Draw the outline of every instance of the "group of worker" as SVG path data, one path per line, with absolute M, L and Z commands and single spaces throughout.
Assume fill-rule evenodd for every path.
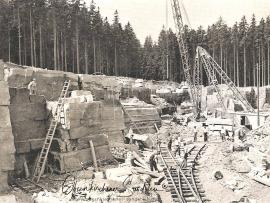
M 203 129 L 203 138 L 204 142 L 208 142 L 209 132 L 209 130 L 207 126 L 204 126 Z M 196 142 L 198 141 L 198 130 L 196 126 L 194 126 L 193 135 L 194 133 L 193 141 Z
M 232 136 L 230 139 L 229 132 L 229 131 L 222 126 L 220 132 L 219 130 L 221 139 L 223 141 L 229 140 L 234 141 L 234 133 L 233 131 Z M 208 142 L 209 134 L 209 129 L 206 125 L 204 126 L 203 127 L 203 138 L 204 142 Z M 194 140 L 192 141 L 197 142 L 198 134 L 198 130 L 196 126 L 194 126 Z

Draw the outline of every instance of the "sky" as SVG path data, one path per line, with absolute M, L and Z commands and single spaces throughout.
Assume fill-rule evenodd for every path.
M 166 10 L 168 10 L 168 27 L 171 27 L 174 31 L 174 24 L 170 2 L 170 0 L 95 0 L 96 6 L 100 7 L 101 15 L 108 18 L 110 22 L 112 21 L 114 12 L 117 9 L 119 13 L 120 21 L 124 26 L 128 22 L 130 22 L 140 42 L 143 43 L 146 36 L 151 35 L 154 41 L 157 41 L 158 37 L 163 25 L 167 26 L 166 19 Z M 237 21 L 239 21 L 243 15 L 246 15 L 248 22 L 249 22 L 253 13 L 257 16 L 257 21 L 263 17 L 270 15 L 270 0 L 182 0 L 185 6 L 187 12 L 191 27 L 195 29 L 201 25 L 205 28 L 209 25 L 211 25 L 217 21 L 220 16 L 224 19 L 227 24 L 231 26 Z M 87 4 L 91 2 L 91 0 L 86 0 Z M 168 9 L 166 9 L 166 4 L 168 5 Z

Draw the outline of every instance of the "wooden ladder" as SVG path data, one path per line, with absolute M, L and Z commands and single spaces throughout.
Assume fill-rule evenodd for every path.
M 128 112 L 123 104 L 121 104 L 122 109 L 125 114 L 127 115 L 130 120 L 130 121 L 132 124 L 137 130 L 139 134 L 143 134 L 142 133 L 139 128 L 135 122 L 136 121 L 133 121 L 132 117 Z
M 52 119 L 48 130 L 46 136 L 44 143 L 37 162 L 32 179 L 32 181 L 38 183 L 42 174 L 43 174 L 45 167 L 48 155 L 53 138 L 55 134 L 55 133 L 59 118 L 60 118 L 60 111 L 63 107 L 64 103 L 64 99 L 66 98 L 70 84 L 70 79 L 69 81 L 65 81 L 59 98 L 58 101 L 55 113 L 53 115 L 53 119 Z

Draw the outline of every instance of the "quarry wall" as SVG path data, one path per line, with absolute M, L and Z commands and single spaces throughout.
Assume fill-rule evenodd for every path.
M 3 66 L 3 61 L 0 60 L 0 156 L 0 188 L 0 192 L 7 190 L 8 186 L 8 175 L 10 171 L 14 170 L 15 157 L 14 154 L 15 154 L 14 137 L 13 137 L 9 111 L 10 101 L 9 90 L 7 82 L 4 81 Z

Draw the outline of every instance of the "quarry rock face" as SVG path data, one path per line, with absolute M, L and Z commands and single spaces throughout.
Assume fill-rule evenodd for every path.
M 12 132 L 12 128 L 11 126 L 9 109 L 10 101 L 9 90 L 7 82 L 2 81 L 4 77 L 3 72 L 3 63 L 4 62 L 0 61 L 0 155 L 1 153 L 0 160 L 0 192 L 2 192 L 8 189 L 8 172 L 14 170 L 15 157 L 14 154 L 15 154 L 14 139 Z
M 19 65 L 6 63 L 10 70 L 8 77 L 4 76 L 3 71 L 1 71 L 0 78 L 6 78 L 8 82 L 0 83 L 0 118 L 0 132 L 6 132 L 0 134 L 5 141 L 5 146 L 1 147 L 7 155 L 0 157 L 1 163 L 7 163 L 2 166 L 1 174 L 14 169 L 15 155 L 15 146 L 16 152 L 15 175 L 24 175 L 24 166 L 26 162 L 31 173 L 38 154 L 43 145 L 49 124 L 53 114 L 53 106 L 57 105 L 57 101 L 62 90 L 64 80 L 70 80 L 70 88 L 71 96 L 65 99 L 64 110 L 60 113 L 60 117 L 56 132 L 53 139 L 48 158 L 48 162 L 56 172 L 63 173 L 82 169 L 82 167 L 93 164 L 93 157 L 89 142 L 92 141 L 94 146 L 96 155 L 98 162 L 114 161 L 114 158 L 111 152 L 111 147 L 115 144 L 124 144 L 124 137 L 123 132 L 136 122 L 136 126 L 139 127 L 141 132 L 156 132 L 154 124 L 160 124 L 161 120 L 155 107 L 153 106 L 146 108 L 140 106 L 127 109 L 132 119 L 125 114 L 119 100 L 121 88 L 117 77 L 105 76 L 80 75 L 58 71 L 46 70 L 38 68 L 18 66 Z M 144 100 L 148 101 L 150 97 L 151 92 L 146 88 L 137 87 L 133 92 L 133 96 L 137 96 Z M 36 79 L 37 87 L 37 95 L 29 95 L 28 85 L 34 78 Z M 82 82 L 82 90 L 78 90 L 78 77 Z M 6 180 L 7 176 L 0 176 L 2 182 Z M 0 61 L 0 67 L 3 66 L 3 62 Z
M 18 153 L 26 153 L 38 148 L 42 147 L 43 141 L 45 137 L 47 128 L 47 120 L 46 101 L 43 96 L 33 95 L 29 95 L 29 90 L 25 88 L 10 88 L 10 95 L 11 99 L 10 110 L 11 121 L 13 132 L 16 149 Z

